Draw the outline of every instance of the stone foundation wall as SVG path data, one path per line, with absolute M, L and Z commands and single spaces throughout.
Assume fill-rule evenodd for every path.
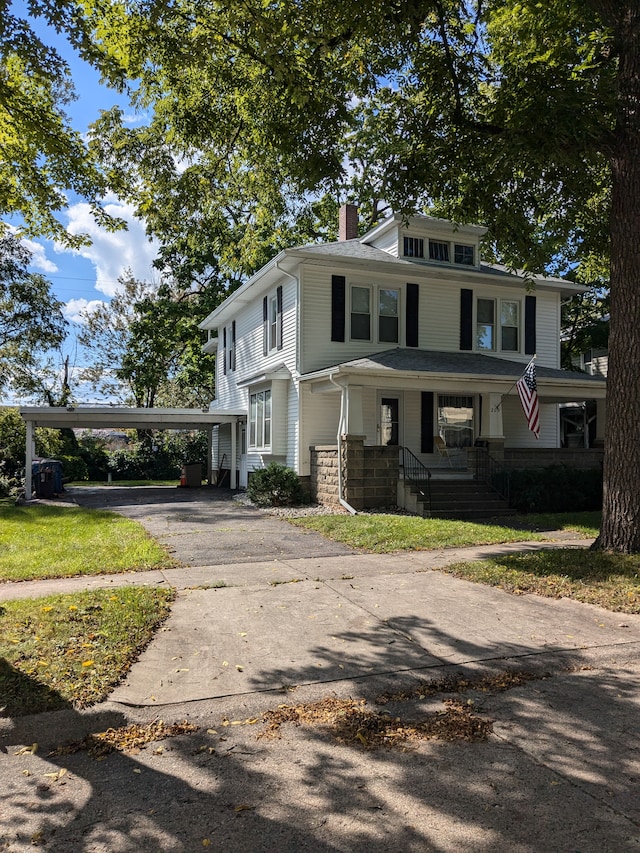
M 395 505 L 397 501 L 397 484 L 399 473 L 399 452 L 397 447 L 365 446 L 362 437 L 349 437 L 342 442 L 343 497 L 356 510 L 381 508 Z M 339 505 L 338 492 L 338 452 L 336 446 L 319 446 L 311 448 L 311 492 L 313 500 L 328 505 Z

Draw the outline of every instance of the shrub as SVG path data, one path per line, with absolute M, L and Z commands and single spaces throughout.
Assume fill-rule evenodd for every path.
M 515 470 L 511 472 L 510 505 L 521 512 L 564 512 L 598 510 L 602 508 L 602 471 L 598 469 L 589 469 L 583 470 L 570 468 L 563 465 L 555 465 L 540 469 L 529 469 Z
M 272 462 L 266 467 L 253 472 L 249 480 L 247 491 L 250 500 L 259 506 L 290 506 L 306 502 L 306 497 L 298 476 L 292 469 L 278 463 Z
M 59 455 L 58 459 L 62 462 L 63 476 L 66 481 L 74 482 L 89 479 L 89 471 L 86 463 L 84 459 L 78 456 L 64 455 Z

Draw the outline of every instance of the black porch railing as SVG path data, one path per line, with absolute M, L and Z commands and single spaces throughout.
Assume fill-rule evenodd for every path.
M 423 498 L 425 503 L 429 517 L 432 511 L 431 502 L 431 490 L 430 481 L 432 476 L 430 471 L 408 448 L 400 446 L 401 458 L 401 462 L 404 480 L 412 485 Z
M 475 460 L 474 475 L 476 479 L 484 482 L 496 492 L 508 503 L 510 499 L 510 471 L 490 454 L 486 448 L 482 447 L 474 447 L 473 449 Z

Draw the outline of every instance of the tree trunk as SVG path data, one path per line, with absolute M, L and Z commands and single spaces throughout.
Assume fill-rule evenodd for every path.
M 618 5 L 615 31 L 619 57 L 618 80 L 618 111 L 614 144 L 611 154 L 612 176 L 611 249 L 611 310 L 607 394 L 607 419 L 604 464 L 603 514 L 600 535 L 594 547 L 624 553 L 640 553 L 640 1 Z

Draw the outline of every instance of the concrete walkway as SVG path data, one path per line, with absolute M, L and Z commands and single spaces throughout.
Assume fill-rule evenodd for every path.
M 310 556 L 286 554 L 265 559 L 188 566 L 167 571 L 0 585 L 0 599 L 125 584 L 168 585 L 178 590 L 171 617 L 107 703 L 81 714 L 72 710 L 0 723 L 6 750 L 0 838 L 10 850 L 32 850 L 34 834 L 55 851 L 217 850 L 239 851 L 451 851 L 537 853 L 544 851 L 640 851 L 640 753 L 637 742 L 640 705 L 640 619 L 569 601 L 512 595 L 433 571 L 446 563 L 544 547 L 584 547 L 585 541 L 529 543 L 393 555 L 368 555 L 349 550 L 322 557 L 313 534 Z M 278 740 L 257 740 L 262 713 L 283 703 L 303 703 L 331 696 L 372 699 L 384 690 L 400 690 L 453 673 L 500 673 L 514 668 L 548 676 L 500 694 L 467 694 L 483 717 L 494 720 L 494 732 L 485 744 L 424 742 L 416 751 L 368 750 L 340 742 L 321 728 L 286 726 Z M 46 751 L 82 733 L 159 717 L 170 722 L 185 719 L 200 726 L 200 732 L 96 763 L 84 753 L 51 758 Z M 389 706 L 393 714 L 418 716 L 442 707 L 442 698 L 414 700 Z M 40 743 L 38 754 L 15 755 L 19 744 Z M 272 518 L 286 540 L 291 526 Z

